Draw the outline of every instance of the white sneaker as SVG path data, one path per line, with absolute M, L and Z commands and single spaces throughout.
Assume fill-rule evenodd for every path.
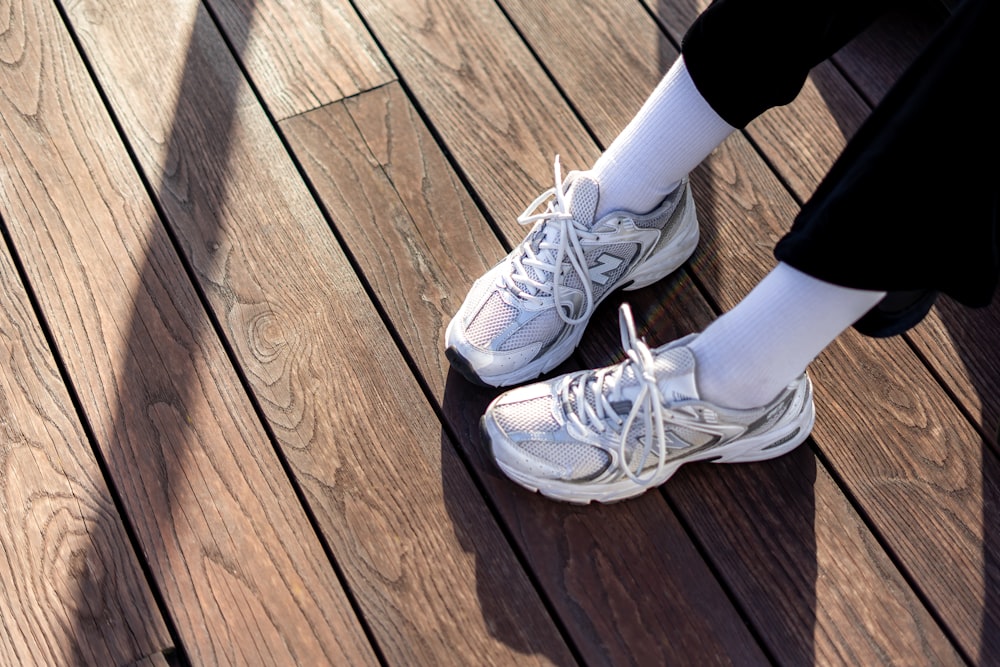
M 687 178 L 652 212 L 641 216 L 619 210 L 594 221 L 599 198 L 599 183 L 586 172 L 570 172 L 562 183 L 558 155 L 555 160 L 555 187 L 539 196 L 517 220 L 523 224 L 535 224 L 523 242 L 475 283 L 445 332 L 446 354 L 453 366 L 472 381 L 493 386 L 507 386 L 531 380 L 559 365 L 569 357 L 578 344 L 591 315 L 602 300 L 617 288 L 638 289 L 661 279 L 681 266 L 695 250 L 699 235 L 694 203 Z M 547 201 L 545 212 L 534 213 Z
M 613 502 L 636 496 L 666 481 L 682 464 L 693 461 L 725 463 L 756 461 L 777 457 L 794 449 L 808 437 L 815 419 L 811 382 L 805 373 L 766 405 L 754 409 L 738 410 L 716 406 L 700 399 L 695 382 L 695 358 L 687 346 L 696 334 L 653 350 L 637 338 L 629 307 L 624 303 L 619 314 L 627 360 L 602 369 L 570 373 L 561 377 L 507 391 L 492 401 L 480 423 L 499 469 L 522 486 L 555 499 L 584 504 L 592 501 Z

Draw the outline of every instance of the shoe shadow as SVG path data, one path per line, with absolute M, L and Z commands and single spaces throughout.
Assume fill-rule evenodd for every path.
M 816 590 L 818 577 L 816 484 L 829 482 L 825 471 L 818 471 L 811 438 L 794 451 L 771 461 L 734 465 L 697 464 L 685 466 L 660 490 L 714 569 L 734 604 L 741 610 L 770 660 L 778 664 L 814 664 L 819 651 L 814 642 L 818 631 Z M 738 174 L 738 167 L 727 166 L 733 141 L 743 141 L 737 133 L 692 173 L 691 181 L 697 203 L 701 237 L 698 249 L 679 274 L 665 282 L 626 295 L 648 345 L 660 345 L 703 329 L 717 317 L 721 308 L 702 297 L 706 286 L 733 290 L 719 258 L 727 257 L 722 225 L 732 224 L 732 191 L 746 185 L 728 182 L 720 176 Z M 661 76 L 675 61 L 684 31 L 709 3 L 705 0 L 691 2 L 647 1 L 669 42 L 662 42 L 659 56 Z M 613 315 L 607 312 L 596 316 L 604 319 Z
M 502 516 L 517 509 L 510 503 L 513 491 L 494 469 L 480 434 L 479 419 L 489 403 L 501 390 L 473 385 L 453 370 L 449 369 L 441 402 L 444 425 L 441 436 L 441 471 L 444 501 L 457 540 L 465 552 L 474 556 L 478 602 L 484 621 L 492 636 L 511 649 L 525 656 L 543 656 L 553 664 L 572 664 L 572 654 L 559 638 L 559 632 L 545 612 L 545 606 L 524 569 L 513 567 L 510 550 L 483 544 L 483 531 L 477 528 L 482 522 L 481 508 L 462 500 L 468 495 L 449 489 L 449 481 L 471 476 L 481 488 L 484 498 L 503 507 L 490 509 Z M 513 537 L 508 533 L 517 526 L 504 529 L 505 521 L 498 521 L 517 558 L 524 559 L 515 546 L 524 535 Z
M 737 614 L 718 611 L 730 604 L 657 491 L 621 503 L 580 506 L 550 500 L 514 484 L 499 471 L 479 433 L 478 422 L 489 402 L 502 391 L 476 388 L 450 370 L 442 404 L 444 422 L 452 427 L 442 434 L 441 448 L 451 448 L 459 441 L 466 457 L 461 470 L 447 467 L 456 457 L 441 456 L 446 505 L 459 541 L 476 559 L 476 582 L 480 608 L 493 637 L 526 656 L 543 657 L 552 664 L 693 664 L 723 655 L 741 659 L 741 664 L 764 665 L 767 661 Z M 509 559 L 500 558 L 476 539 L 475 518 L 458 494 L 448 492 L 448 477 L 468 474 L 471 468 L 522 568 L 511 572 Z M 570 361 L 552 375 L 573 370 Z

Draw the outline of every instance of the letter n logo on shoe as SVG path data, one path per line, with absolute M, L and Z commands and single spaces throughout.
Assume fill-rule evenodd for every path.
M 606 285 L 610 279 L 609 274 L 617 269 L 624 261 L 623 259 L 613 255 L 605 253 L 598 257 L 597 264 L 589 268 L 588 272 L 590 280 L 594 283 L 601 285 Z

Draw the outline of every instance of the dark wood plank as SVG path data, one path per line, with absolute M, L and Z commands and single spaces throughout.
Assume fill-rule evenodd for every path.
M 5 166 L 20 177 L 5 190 L 5 222 L 90 426 L 186 655 L 196 664 L 255 663 L 375 663 L 371 647 L 242 387 L 139 179 L 53 4 L 24 2 L 13 16 L 10 34 L 25 35 L 29 48 L 2 69 Z M 182 46 L 192 23 L 179 20 L 154 32 Z M 113 26 L 114 15 L 90 15 Z M 192 71 L 202 71 L 199 61 L 191 62 Z
M 611 508 L 575 508 L 528 495 L 505 479 L 490 461 L 478 434 L 478 418 L 496 391 L 475 388 L 448 371 L 442 348 L 443 328 L 463 295 L 469 279 L 482 273 L 502 251 L 400 89 L 391 85 L 348 101 L 349 115 L 333 106 L 284 122 L 283 128 L 333 219 L 347 221 L 338 226 L 364 274 L 368 277 L 441 405 L 443 411 L 565 627 L 589 664 L 661 664 L 687 660 L 757 663 L 763 658 L 676 520 L 658 498 Z M 343 176 L 350 171 L 354 147 L 347 128 L 357 125 L 389 180 L 371 185 L 368 194 L 342 187 Z M 613 572 L 627 573 L 654 553 L 658 562 L 640 577 L 614 577 Z M 370 225 L 353 224 L 362 210 L 373 219 Z
M 940 0 L 917 0 L 893 10 L 848 44 L 832 58 L 864 95 L 869 103 L 875 104 L 882 98 L 907 65 L 930 39 L 947 15 L 947 9 Z
M 208 4 L 213 10 L 229 41 L 236 50 L 272 116 L 280 120 L 356 94 L 394 80 L 395 76 L 350 4 L 317 0 L 209 0 Z
M 99 24 L 90 24 L 86 13 L 71 13 L 73 23 L 91 36 L 87 52 L 148 178 L 157 185 L 157 198 L 187 254 L 192 267 L 315 518 L 384 659 L 391 664 L 437 664 L 445 657 L 456 664 L 570 661 L 569 652 L 416 381 L 263 112 L 246 89 L 239 68 L 197 2 L 167 4 L 152 0 L 122 3 L 106 11 Z M 338 174 L 338 184 L 363 201 L 341 224 L 371 229 L 372 215 L 386 204 L 380 196 L 364 201 L 379 170 L 358 151 L 364 144 L 354 130 L 353 151 L 362 157 Z M 126 76 L 130 63 L 142 56 L 159 64 L 159 76 L 139 81 Z M 161 27 L 197 13 L 187 47 Z M 181 94 L 175 110 L 164 108 L 155 93 L 159 81 L 172 81 Z M 143 35 L 143 50 L 126 46 L 128 34 Z M 161 151 L 151 137 L 170 136 L 170 150 Z M 215 150 L 204 150 L 200 137 L 216 137 Z
M 28 297 L 5 247 L 0 252 L 0 344 L 5 364 L 0 380 L 0 477 L 2 515 L 0 577 L 0 617 L 4 620 L 0 645 L 0 660 L 5 664 L 125 664 L 154 651 L 169 649 L 173 644 L 135 556 L 93 453 L 29 303 Z M 18 91 L 3 86 L 0 96 L 0 124 L 4 136 L 13 136 L 7 114 Z M 16 174 L 0 169 L 0 193 L 16 192 Z M 0 195 L 0 214 L 5 219 L 15 213 L 16 204 Z M 11 147 L 0 149 L 4 164 L 14 164 Z M 39 54 L 31 47 L 12 60 L 31 59 Z
M 172 667 L 169 661 L 163 653 L 156 653 L 144 657 L 133 664 L 132 667 Z

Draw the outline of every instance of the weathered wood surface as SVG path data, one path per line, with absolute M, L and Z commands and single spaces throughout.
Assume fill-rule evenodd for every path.
M 185 655 L 199 665 L 238 662 L 375 662 L 372 647 L 268 438 L 160 218 L 54 5 L 30 2 L 18 5 L 10 31 L 27 37 L 26 56 L 4 69 L 6 170 L 18 177 L 5 186 L 4 221 L 79 404 L 107 467 L 108 482 L 121 497 L 123 511 Z M 183 104 L 162 111 L 160 119 L 176 118 L 175 131 L 152 135 L 185 175 L 187 153 L 176 151 L 185 132 Z M 208 63 L 193 48 L 186 79 L 169 88 L 185 93 Z M 101 27 L 114 27 L 113 15 L 97 12 Z M 148 38 L 171 40 L 160 25 Z M 181 187 L 197 189 L 203 181 L 182 179 Z M 201 157 L 225 158 L 209 149 Z M 183 59 L 186 40 L 177 40 Z
M 12 664 L 897 664 L 990 664 L 1000 659 L 997 422 L 1000 417 L 1000 307 L 970 312 L 945 302 L 907 336 L 875 342 L 848 331 L 813 364 L 820 421 L 806 446 L 761 465 L 686 467 L 662 489 L 620 505 L 574 508 L 526 493 L 496 471 L 479 437 L 478 418 L 497 391 L 474 387 L 449 369 L 441 346 L 444 328 L 472 281 L 524 236 L 514 217 L 550 182 L 556 152 L 566 168 L 586 168 L 627 122 L 676 56 L 680 36 L 708 0 L 631 0 L 621 3 L 507 0 L 127 0 L 8 0 L 0 27 L 0 208 L 9 255 L 0 255 L 0 330 L 9 365 L 0 387 L 7 566 L 0 661 Z M 731 136 L 692 176 L 703 234 L 700 248 L 686 267 L 658 285 L 614 296 L 599 308 L 580 351 L 563 368 L 601 365 L 619 358 L 616 305 L 627 298 L 648 341 L 658 344 L 702 328 L 741 298 L 773 265 L 771 249 L 845 143 L 944 16 L 931 1 L 879 24 L 814 71 L 799 98 Z

